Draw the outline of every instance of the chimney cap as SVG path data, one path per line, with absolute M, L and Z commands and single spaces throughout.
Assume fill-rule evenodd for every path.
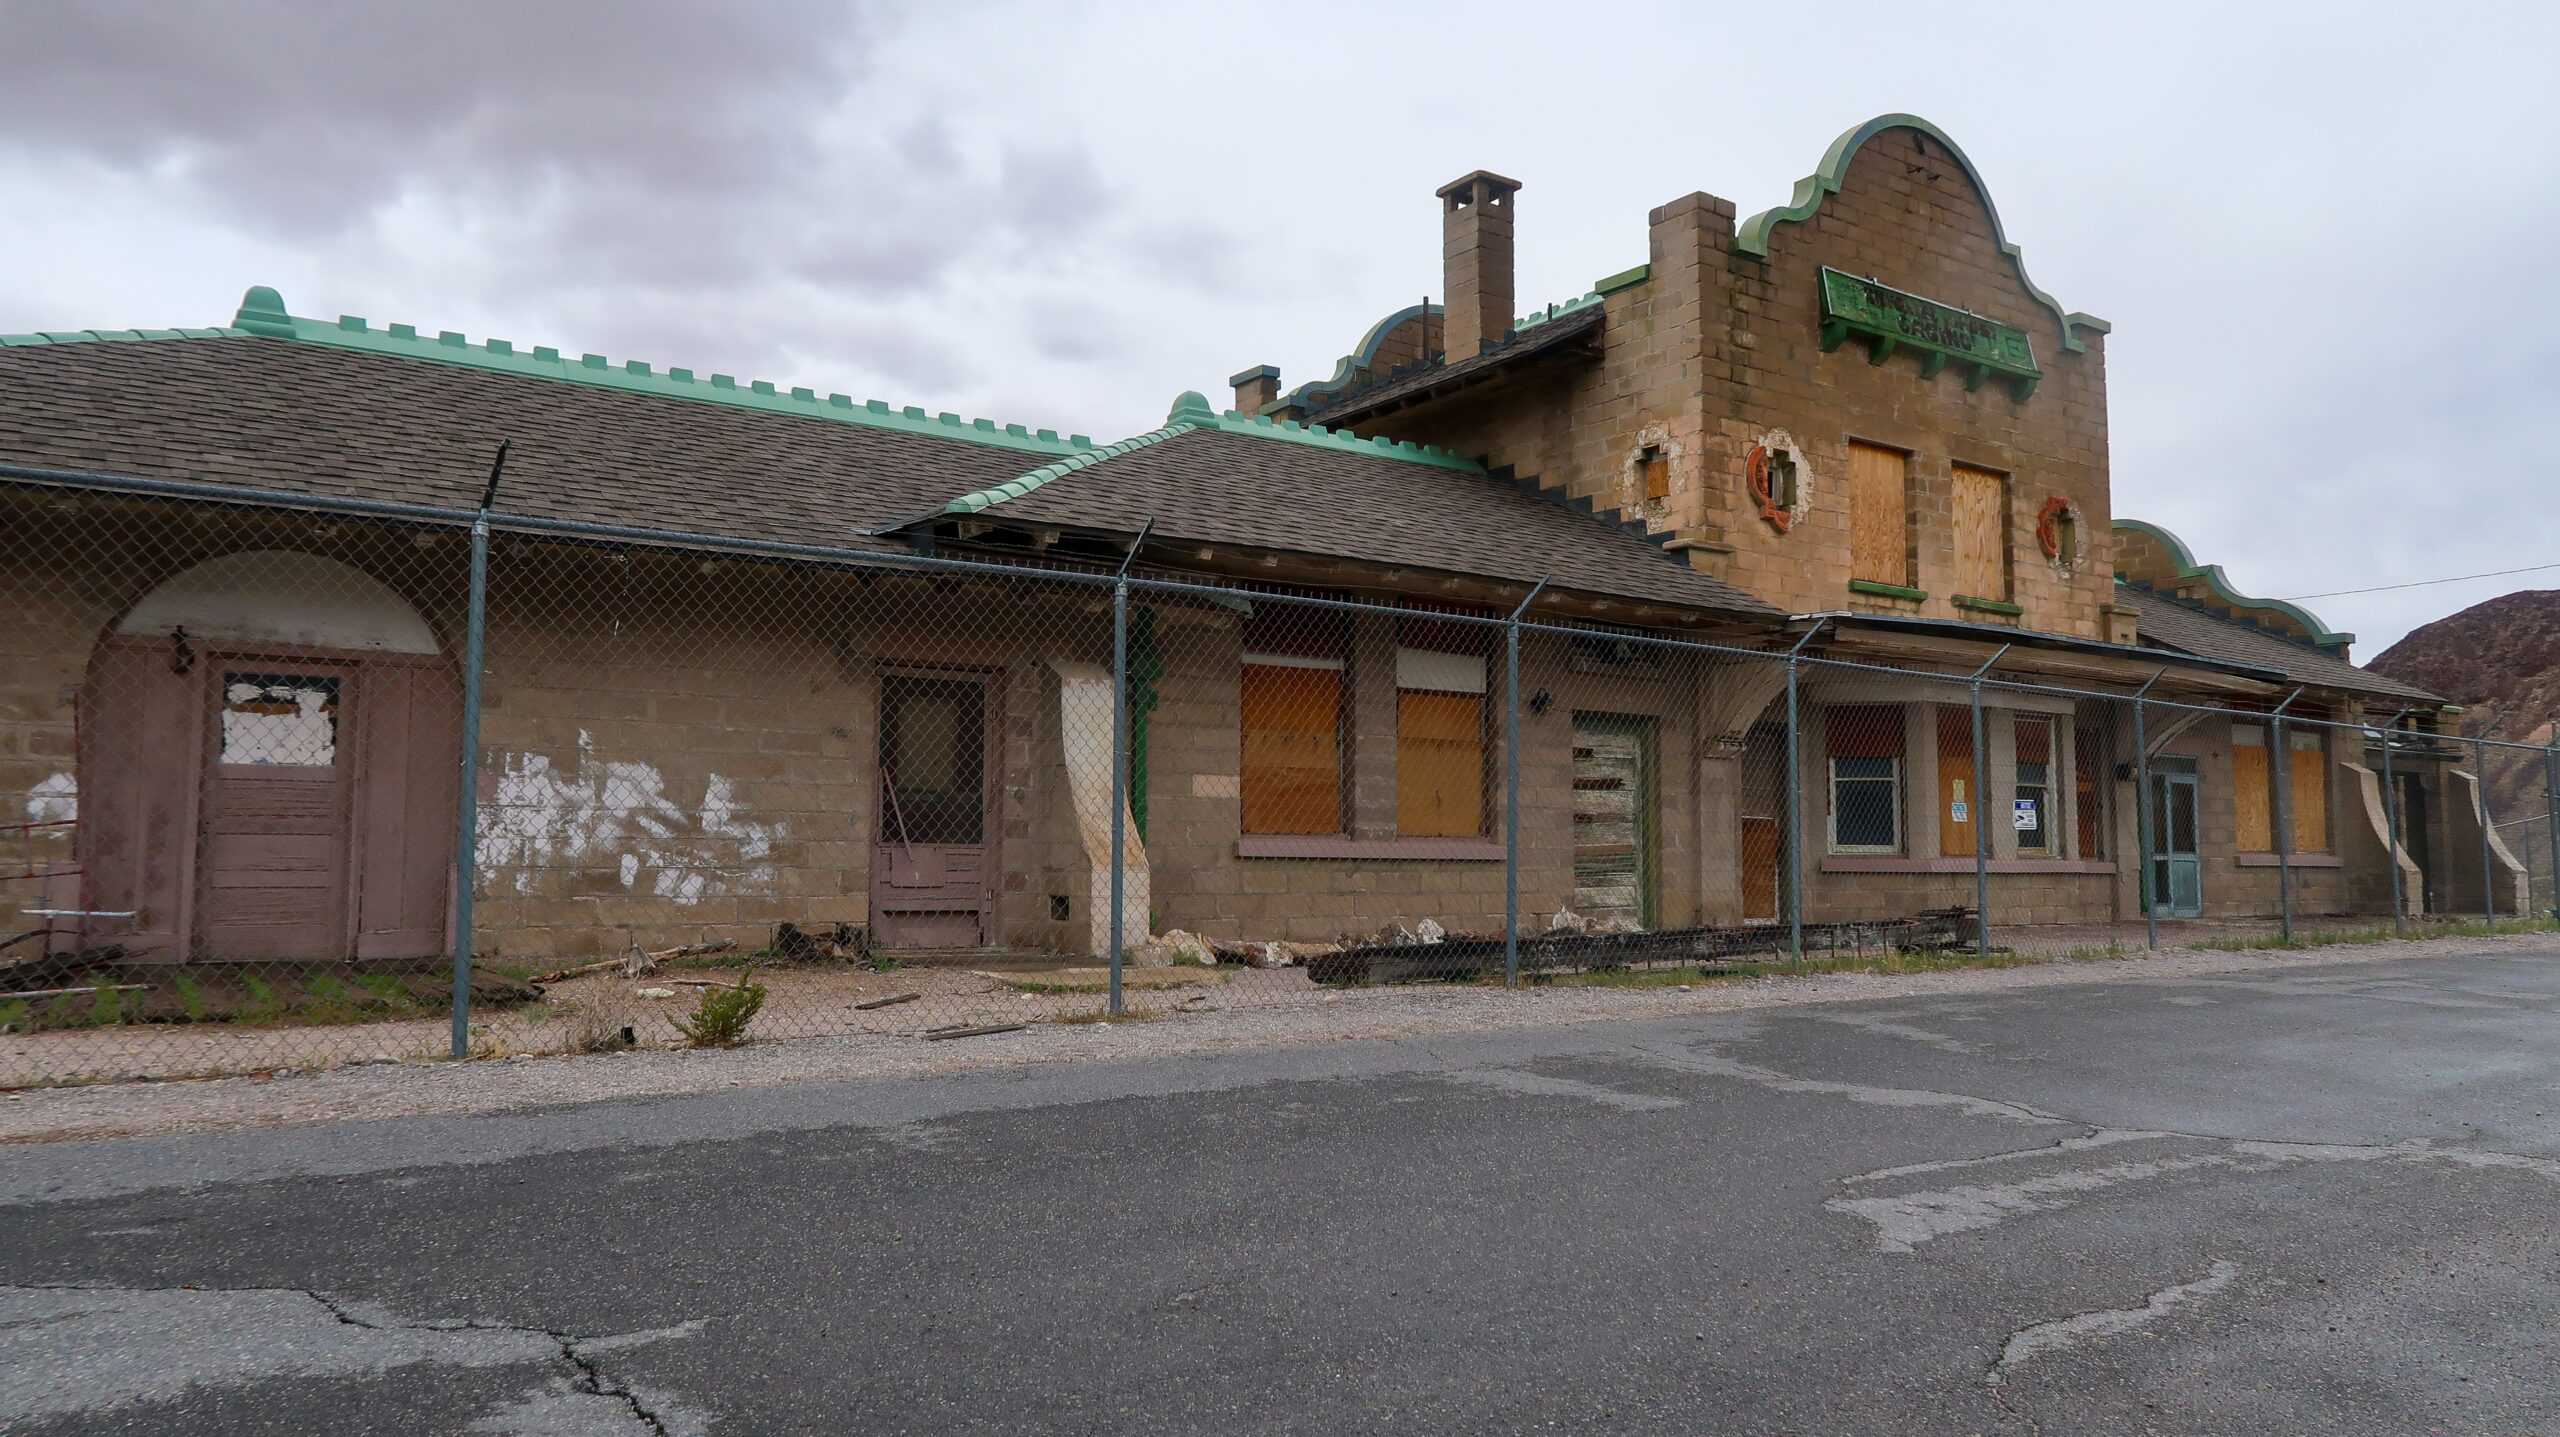
M 1228 382 L 1231 387 L 1241 387 L 1261 379 L 1268 379 L 1276 381 L 1282 376 L 1278 367 L 1268 364 L 1263 364 L 1242 371 L 1230 377 Z
M 1515 192 L 1524 187 L 1521 182 L 1484 169 L 1477 169 L 1435 190 L 1435 196 L 1445 198 L 1460 190 L 1469 188 L 1480 179 L 1488 182 L 1495 188 L 1505 193 Z

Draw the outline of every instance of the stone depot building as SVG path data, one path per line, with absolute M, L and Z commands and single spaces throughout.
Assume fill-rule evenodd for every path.
M 1525 306 L 1513 285 L 1524 185 L 1480 170 L 1439 189 L 1445 298 L 1380 315 L 1327 374 L 1292 385 L 1270 364 L 1234 375 L 1230 406 L 1183 394 L 1157 430 L 1114 442 L 399 325 L 299 317 L 261 288 L 222 327 L 0 337 L 0 770 L 14 895 L 142 961 L 425 958 L 448 946 L 453 918 L 469 526 L 506 441 L 488 578 L 475 899 L 481 951 L 562 957 L 844 923 L 884 946 L 1084 954 L 1108 945 L 1111 592 L 1089 580 L 1128 563 L 1141 582 L 1132 616 L 1127 939 L 1177 927 L 1221 938 L 1329 940 L 1431 917 L 1455 932 L 1498 930 L 1504 905 L 1502 617 L 1536 593 L 1522 647 L 1520 902 L 1655 928 L 1775 922 L 1796 868 L 1808 921 L 1885 919 L 1970 900 L 1981 844 L 2002 926 L 2269 914 L 2282 850 L 2300 913 L 2382 912 L 2522 906 L 2521 870 L 2495 841 L 2483 875 L 2475 777 L 2430 735 L 2451 721 L 2437 699 L 2354 666 L 2349 641 L 2294 605 L 2250 598 L 2166 531 L 2118 513 L 2109 467 L 2105 323 L 2037 288 L 1983 178 L 1952 139 L 1921 118 L 1888 114 L 1842 134 L 1784 204 L 1749 215 L 1705 192 L 1675 197 L 1626 230 L 1631 264 L 1569 302 Z M 1991 664 L 2000 680 L 2336 721 L 2336 729 L 2163 708 L 2148 732 L 2151 793 L 2138 795 L 2127 705 L 2005 686 L 1989 692 L 1978 775 L 1964 679 Z M 1804 653 L 1794 833 L 1787 832 L 1783 653 Z M 2390 843 L 2377 758 L 2389 727 L 2410 831 Z M 2149 806 L 2159 859 L 2141 873 L 2135 815 Z M 931 572 L 916 557 L 1004 566 Z

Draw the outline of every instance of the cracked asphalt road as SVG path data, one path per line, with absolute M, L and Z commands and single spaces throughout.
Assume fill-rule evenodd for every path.
M 10 1149 L 0 1182 L 0 1428 L 9 1432 L 892 1433 L 2534 1433 L 2559 1431 L 2560 958 L 2488 955 L 1974 994 L 1160 1061 L 741 1091 L 573 1108 Z

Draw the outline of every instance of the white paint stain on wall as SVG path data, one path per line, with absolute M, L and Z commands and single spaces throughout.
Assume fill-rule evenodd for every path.
M 72 821 L 78 818 L 77 782 L 73 774 L 64 772 L 54 774 L 40 781 L 29 790 L 24 810 L 29 823 L 50 823 Z
M 701 802 L 691 810 L 668 793 L 663 775 L 652 764 L 623 760 L 598 760 L 591 733 L 580 731 L 574 768 L 564 774 L 545 753 L 503 753 L 497 791 L 478 811 L 478 857 L 489 882 L 533 894 L 541 870 L 612 865 L 623 888 L 637 891 L 645 880 L 649 892 L 688 907 L 712 896 L 774 893 L 779 885 L 774 846 L 789 837 L 787 821 L 756 822 L 742 814 L 733 780 L 715 772 L 707 777 Z

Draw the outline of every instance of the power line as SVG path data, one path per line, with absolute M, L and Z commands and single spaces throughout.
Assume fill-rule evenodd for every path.
M 2370 587 L 2286 597 L 2282 602 L 2294 602 L 2401 590 L 2496 577 L 2500 577 L 2560 569 L 2560 562 L 2524 567 Z

